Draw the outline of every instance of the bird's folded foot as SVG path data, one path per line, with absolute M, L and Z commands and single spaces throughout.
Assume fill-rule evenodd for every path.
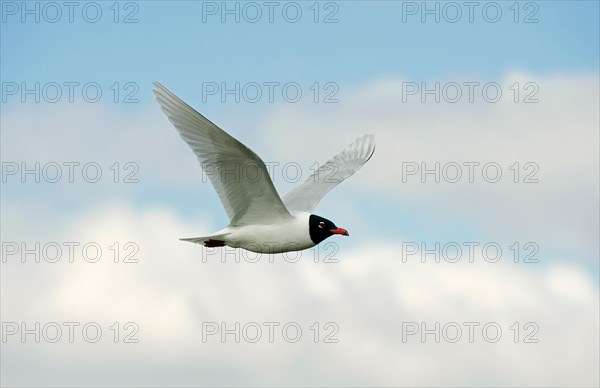
M 209 247 L 212 248 L 217 247 L 221 247 L 225 246 L 225 245 L 224 241 L 218 240 L 208 239 L 210 240 L 205 241 L 204 244 L 205 247 Z

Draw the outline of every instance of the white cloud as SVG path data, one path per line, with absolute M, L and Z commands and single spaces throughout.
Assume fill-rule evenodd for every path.
M 330 211 L 365 231 L 339 241 L 338 264 L 314 263 L 312 251 L 305 251 L 299 263 L 289 264 L 280 256 L 251 265 L 240 250 L 221 264 L 221 254 L 176 239 L 205 233 L 220 228 L 209 220 L 193 222 L 172 210 L 181 208 L 180 195 L 195 184 L 214 196 L 213 201 L 195 204 L 200 208 L 222 212 L 210 185 L 189 179 L 200 173 L 195 159 L 156 108 L 130 117 L 100 106 L 21 106 L 2 115 L 3 160 L 137 161 L 144 181 L 128 189 L 113 185 L 5 185 L 2 190 L 2 241 L 96 241 L 104 248 L 103 260 L 94 264 L 83 262 L 79 254 L 75 263 L 21 263 L 12 256 L 2 267 L 2 322 L 95 321 L 103 327 L 107 341 L 97 343 L 23 344 L 11 337 L 2 347 L 2 383 L 8 385 L 85 385 L 91 375 L 99 385 L 419 385 L 598 386 L 598 284 L 586 268 L 597 259 L 598 233 L 598 102 L 597 75 L 535 77 L 516 73 L 507 76 L 502 85 L 519 80 L 536 81 L 540 86 L 540 104 L 440 104 L 400 103 L 401 79 L 384 79 L 344 93 L 340 105 L 276 107 L 264 117 L 264 129 L 255 149 L 265 160 L 302 162 L 304 167 L 325 160 L 364 132 L 376 133 L 378 150 L 366 167 L 334 192 L 346 194 L 323 201 Z M 490 240 L 539 242 L 540 264 L 487 263 L 477 256 L 474 264 L 402 262 L 400 242 L 417 238 L 398 228 L 392 241 L 377 236 L 373 225 L 395 226 L 386 216 L 422 208 L 422 222 L 433 230 L 475 229 Z M 402 183 L 398 161 L 536 161 L 540 166 L 540 183 L 526 186 L 509 183 L 440 184 Z M 274 343 L 202 343 L 202 322 L 299 322 L 304 336 L 298 344 L 286 343 L 279 335 Z M 448 323 L 497 322 L 504 334 L 494 345 L 477 336 L 474 343 L 420 342 L 413 337 L 402 343 L 402 322 Z M 132 321 L 139 323 L 139 344 L 111 343 L 110 324 Z M 113 263 L 109 247 L 115 242 L 133 241 L 140 247 L 137 264 Z M 338 344 L 314 344 L 310 325 L 320 321 L 320 338 L 330 332 L 322 326 L 329 321 L 339 324 Z M 129 193 L 137 190 L 143 199 L 166 187 L 174 193 L 172 202 L 153 201 L 138 203 Z M 359 192 L 371 192 L 372 205 L 385 202 L 383 217 L 365 213 Z M 523 343 L 527 321 L 538 325 L 537 343 Z M 514 343 L 510 326 L 519 321 L 520 342 Z
M 387 78 L 344 92 L 339 104 L 277 106 L 267 120 L 263 138 L 277 158 L 291 158 L 309 165 L 315 160 L 326 160 L 355 138 L 365 133 L 375 133 L 377 144 L 375 154 L 364 169 L 351 178 L 353 187 L 360 185 L 365 191 L 387 199 L 387 204 L 397 209 L 421 208 L 425 224 L 438 224 L 461 219 L 492 240 L 526 238 L 553 249 L 557 241 L 576 256 L 596 260 L 598 256 L 598 195 L 599 176 L 598 131 L 599 82 L 596 74 L 539 76 L 513 72 L 500 81 L 505 98 L 496 103 L 488 103 L 479 98 L 474 102 L 442 103 L 421 103 L 419 96 L 407 97 L 407 103 L 402 103 L 403 78 Z M 403 162 L 425 163 L 432 170 L 439 161 L 441 170 L 447 163 L 456 162 L 461 168 L 463 178 L 457 183 L 449 183 L 441 177 L 441 183 L 434 183 L 432 174 L 426 177 L 428 183 L 422 184 L 421 173 L 403 178 Z M 537 104 L 514 103 L 510 88 L 517 80 L 521 85 L 534 81 L 539 87 Z M 539 183 L 513 183 L 514 173 L 510 168 L 516 162 L 520 163 L 519 182 L 536 167 L 525 167 L 526 162 L 535 162 L 540 170 L 533 177 L 539 179 Z M 498 163 L 502 169 L 502 179 L 497 183 L 488 183 L 482 177 L 482 166 L 489 162 Z M 468 183 L 468 168 L 463 162 L 478 162 L 474 183 Z M 455 80 L 441 80 L 440 83 L 472 81 L 466 77 Z M 448 177 L 452 179 L 455 170 L 449 166 Z M 294 144 L 291 150 L 281 144 Z M 346 186 L 346 192 L 356 189 Z
M 23 264 L 9 259 L 2 269 L 2 313 L 4 322 L 92 321 L 100 323 L 109 339 L 111 323 L 134 321 L 139 325 L 139 344 L 96 343 L 22 344 L 10 336 L 2 351 L 4 384 L 53 385 L 85 384 L 86 374 L 103 371 L 99 383 L 110 385 L 125 381 L 137 385 L 150 385 L 158 381 L 178 381 L 182 384 L 235 384 L 237 371 L 244 376 L 244 385 L 285 384 L 304 385 L 313 383 L 387 385 L 443 385 L 452 382 L 459 385 L 598 385 L 598 296 L 593 281 L 580 269 L 571 265 L 557 265 L 489 264 L 477 257 L 476 264 L 401 262 L 399 244 L 380 241 L 352 251 L 340 249 L 337 264 L 314 263 L 309 254 L 293 265 L 277 255 L 276 262 L 245 263 L 237 250 L 241 263 L 221 263 L 218 256 L 202 262 L 203 248 L 175 239 L 189 227 L 164 209 L 134 210 L 108 205 L 70 222 L 59 235 L 80 241 L 135 241 L 140 245 L 139 264 L 114 264 L 109 259 L 96 263 Z M 267 341 L 267 327 L 260 342 L 235 344 L 231 335 L 226 345 L 211 337 L 209 343 L 202 343 L 202 322 L 225 322 L 232 328 L 235 322 L 299 322 L 304 336 L 297 345 L 285 342 L 277 330 L 274 344 Z M 456 321 L 464 331 L 459 343 L 434 342 L 431 334 L 423 344 L 417 334 L 402 342 L 402 329 L 405 322 L 425 322 L 428 328 Z M 327 321 L 339 325 L 338 344 L 312 343 L 311 323 L 320 322 L 321 338 L 332 331 L 322 328 Z M 480 333 L 482 325 L 494 321 L 504 330 L 499 343 L 487 343 Z M 40 373 L 21 375 L 13 363 L 29 353 L 29 366 Z M 524 336 L 534 330 L 523 328 L 528 321 L 538 325 L 537 343 L 522 343 Z M 473 343 L 469 343 L 467 328 L 462 322 L 479 322 Z M 515 344 L 510 326 L 519 321 L 521 339 Z M 205 374 L 207 366 L 232 373 Z M 51 359 L 69 360 L 68 366 L 57 366 Z M 89 365 L 88 353 L 93 351 L 98 364 Z M 44 272 L 35 277 L 36 284 L 30 284 L 32 271 Z M 58 367 L 63 373 L 49 372 Z

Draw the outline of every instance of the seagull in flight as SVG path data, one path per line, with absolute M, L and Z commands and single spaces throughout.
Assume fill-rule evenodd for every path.
M 321 198 L 338 184 L 358 171 L 373 155 L 375 147 L 374 135 L 364 135 L 356 140 L 310 175 L 307 180 L 281 198 L 275 188 L 264 163 L 258 155 L 202 115 L 159 83 L 154 83 L 154 94 L 163 111 L 183 139 L 192 150 L 215 189 L 227 213 L 230 222 L 228 226 L 208 236 L 180 239 L 210 247 L 224 247 L 242 248 L 257 253 L 279 253 L 304 250 L 314 246 L 333 235 L 349 236 L 348 230 L 336 226 L 332 221 L 312 213 Z

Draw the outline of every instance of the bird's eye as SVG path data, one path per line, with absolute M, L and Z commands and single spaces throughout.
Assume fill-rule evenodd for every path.
M 318 228 L 323 228 L 325 227 L 325 223 L 322 221 L 320 221 L 318 226 L 320 227 Z

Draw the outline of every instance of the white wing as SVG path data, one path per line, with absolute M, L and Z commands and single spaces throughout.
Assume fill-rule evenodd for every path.
M 282 202 L 274 187 L 264 163 L 255 153 L 207 119 L 159 83 L 154 83 L 155 88 L 154 93 L 162 109 L 181 136 L 193 151 L 217 192 L 230 220 L 230 225 L 267 224 L 285 220 L 292 217 Z
M 340 153 L 324 164 L 307 179 L 303 184 L 289 192 L 283 198 L 283 202 L 288 209 L 301 211 L 312 212 L 322 197 L 334 187 L 360 169 L 371 157 L 375 148 L 375 140 L 373 135 L 366 135 L 356 140 Z

